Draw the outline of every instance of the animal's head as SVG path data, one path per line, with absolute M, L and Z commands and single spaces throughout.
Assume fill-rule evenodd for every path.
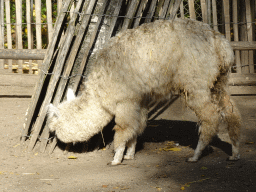
M 67 94 L 67 100 L 68 101 L 64 102 L 57 107 L 52 104 L 51 103 L 48 107 L 48 113 L 47 111 L 48 117 L 48 126 L 50 131 L 52 132 L 54 131 L 64 123 L 62 119 L 63 113 L 65 113 L 66 112 L 65 107 L 66 109 L 65 105 L 66 103 L 71 101 L 75 99 L 75 95 L 73 91 L 70 89 L 68 89 Z

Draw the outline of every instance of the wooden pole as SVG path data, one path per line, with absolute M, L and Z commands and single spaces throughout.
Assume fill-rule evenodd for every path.
M 170 20 L 174 20 L 175 17 L 177 13 L 181 3 L 182 3 L 182 0 L 176 0 L 175 4 L 174 5 L 171 13 L 170 14 L 169 18 Z
M 4 3 L 3 1 L 4 0 L 0 1 L 0 49 L 4 49 Z M 0 70 L 3 70 L 4 68 L 4 60 L 0 59 Z
M 238 23 L 237 25 L 238 21 L 238 13 L 237 0 L 233 0 L 233 21 L 234 25 L 233 23 L 234 37 L 234 42 L 238 42 L 239 40 Z M 236 67 L 237 73 L 241 74 L 241 65 L 240 56 L 240 52 L 241 51 L 235 50 L 235 57 Z
M 191 20 L 192 19 L 196 19 L 196 17 L 194 5 L 194 0 L 188 0 L 189 6 L 189 11 Z
M 15 0 L 16 10 L 16 37 L 17 41 L 16 42 L 16 49 L 23 49 L 22 40 L 22 0 Z M 22 68 L 23 61 L 21 60 L 20 60 L 18 62 L 18 72 L 21 72 L 22 74 L 22 70 L 23 66 Z
M 48 35 L 48 44 L 50 44 L 52 37 L 53 33 L 53 29 L 52 16 L 52 1 L 50 0 L 46 0 L 47 17 L 47 21 Z
M 32 34 L 31 19 L 31 6 L 30 2 L 31 4 L 30 0 L 26 0 L 26 14 L 27 30 L 27 37 L 28 45 L 28 49 L 32 49 L 32 42 L 33 44 L 32 38 Z M 29 72 L 32 73 L 32 60 L 29 60 Z
M 247 31 L 248 39 L 249 42 L 253 41 L 253 33 L 254 33 L 256 32 L 253 32 L 252 21 L 252 13 L 251 9 L 250 0 L 245 0 L 246 12 Z M 251 50 L 249 50 L 248 61 L 249 67 L 249 71 L 250 73 L 254 73 L 254 58 L 253 51 Z
M 212 0 L 212 6 L 213 20 L 213 26 L 214 30 L 219 31 L 218 29 L 217 14 L 217 9 L 216 0 Z
M 201 8 L 203 21 L 204 23 L 208 23 L 207 14 L 207 9 L 206 0 L 202 0 L 200 1 L 201 3 Z
M 137 19 L 136 17 L 134 24 L 134 28 L 135 28 L 140 25 L 138 24 L 140 23 L 143 10 L 145 7 L 147 0 L 141 0 L 141 2 L 138 10 L 136 15 Z
M 152 0 L 148 13 L 146 17 L 148 18 L 145 19 L 145 23 L 151 22 L 152 18 L 154 14 L 154 11 L 156 6 L 157 0 Z
M 121 6 L 123 2 L 123 0 L 119 0 L 117 4 L 114 12 L 113 15 L 112 19 L 110 23 L 110 27 L 107 35 L 106 36 L 106 41 L 108 41 L 108 40 L 112 35 L 116 22 L 117 21 L 119 12 L 120 12 Z
M 134 19 L 132 18 L 135 14 L 135 10 L 136 10 L 139 3 L 139 1 L 137 0 L 132 0 L 127 12 L 126 17 L 125 17 L 123 25 L 121 31 L 123 31 L 130 27 L 130 26 L 132 22 L 130 22 Z
M 10 0 L 6 0 L 5 2 L 6 16 L 6 21 L 7 25 L 6 23 L 7 29 L 7 41 L 8 49 L 12 49 L 12 41 L 11 30 L 11 26 L 10 22 L 11 24 L 10 14 L 11 16 L 10 11 Z M 8 61 L 8 71 L 11 72 L 12 72 L 12 61 L 10 58 Z

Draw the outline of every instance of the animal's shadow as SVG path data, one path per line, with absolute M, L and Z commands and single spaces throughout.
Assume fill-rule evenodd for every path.
M 198 130 L 198 123 L 190 121 L 164 120 L 152 120 L 148 122 L 148 125 L 143 134 L 138 137 L 138 140 L 136 150 L 137 151 L 143 150 L 145 143 L 150 142 L 161 143 L 167 141 L 174 141 L 178 143 L 182 146 L 188 146 L 195 149 L 197 145 L 199 137 Z M 107 146 L 112 143 L 114 135 L 113 126 L 114 128 L 115 123 L 113 120 L 109 125 L 105 127 L 103 131 L 93 137 L 87 142 L 77 143 L 71 147 L 67 149 L 65 144 L 61 143 L 58 144 L 60 148 L 68 150 L 73 152 L 82 153 L 92 151 L 96 149 L 101 149 Z M 222 141 L 216 136 L 209 145 L 219 148 L 225 152 L 226 154 L 231 155 L 232 153 L 232 148 L 230 144 Z M 207 155 L 213 152 L 213 147 L 207 147 L 203 152 L 202 157 Z

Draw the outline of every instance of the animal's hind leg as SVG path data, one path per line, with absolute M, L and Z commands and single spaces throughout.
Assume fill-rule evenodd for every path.
M 200 124 L 199 133 L 200 135 L 198 143 L 194 153 L 194 156 L 188 159 L 189 162 L 197 162 L 197 161 L 205 147 L 209 144 L 212 139 L 212 137 L 216 135 L 220 119 L 220 116 L 218 112 L 217 107 L 214 103 L 211 102 L 210 95 L 209 93 L 200 93 L 198 94 L 194 94 L 190 96 L 189 97 L 187 103 L 190 108 L 194 111 L 199 119 Z
M 127 148 L 126 155 L 124 155 L 124 159 L 134 159 L 136 146 L 137 142 L 137 138 L 136 136 L 130 140 L 127 144 Z
M 231 101 L 230 96 L 223 92 L 223 95 L 220 102 L 220 107 L 222 108 L 221 113 L 225 121 L 227 122 L 228 126 L 228 131 L 230 138 L 232 146 L 232 156 L 229 157 L 229 160 L 238 160 L 240 159 L 239 148 L 239 142 L 241 123 L 241 119 L 240 114 L 237 108 L 233 102 Z

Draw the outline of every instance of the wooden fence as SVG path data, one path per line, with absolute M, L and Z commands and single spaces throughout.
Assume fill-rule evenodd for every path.
M 52 152 L 57 142 L 56 136 L 53 140 L 50 134 L 47 124 L 47 106 L 51 103 L 57 105 L 65 98 L 67 87 L 72 88 L 75 92 L 79 92 L 79 87 L 83 78 L 87 63 L 93 62 L 93 53 L 103 45 L 112 36 L 119 32 L 129 28 L 133 28 L 143 23 L 153 21 L 157 19 L 170 19 L 179 7 L 181 0 L 177 1 L 173 0 L 97 0 L 78 0 L 75 4 L 75 9 L 71 10 L 72 0 L 65 0 L 62 8 L 54 27 L 54 33 L 44 58 L 38 82 L 27 113 L 24 125 L 22 129 L 22 142 L 29 140 L 28 151 L 33 150 L 36 144 L 40 142 L 40 151 L 45 151 L 46 147 L 50 145 L 49 152 Z M 243 68 L 249 68 L 255 65 L 249 62 L 250 57 L 255 55 L 249 55 L 255 47 L 252 41 L 249 41 L 249 37 L 254 38 L 254 18 L 255 2 L 244 0 L 244 4 L 238 3 L 234 0 L 232 5 L 228 0 L 219 1 L 201 0 L 202 1 L 183 0 L 178 13 L 178 17 L 190 17 L 210 23 L 213 27 L 224 33 L 230 41 L 234 41 L 237 34 L 239 42 L 235 42 L 234 48 L 239 51 L 240 66 L 238 65 L 233 67 L 233 72 L 241 73 L 245 71 Z M 235 14 L 230 10 L 234 4 L 237 8 Z M 243 59 L 248 60 L 248 64 L 243 65 Z M 237 18 L 237 23 L 233 22 L 234 14 Z M 237 25 L 237 31 L 233 30 L 235 25 Z M 241 38 L 246 39 L 241 42 Z M 245 31 L 242 30 L 246 26 Z M 250 29 L 252 34 L 250 37 Z M 249 21 L 248 17 L 252 18 Z M 249 72 L 254 73 L 254 70 Z
M 57 0 L 53 1 L 49 0 L 0 0 L 0 70 L 5 73 L 9 73 L 14 72 L 19 74 L 26 73 L 35 73 L 40 66 L 44 56 L 45 50 L 52 38 L 54 24 L 57 16 L 62 5 L 62 0 Z M 255 65 L 256 61 L 255 52 L 256 47 L 255 38 L 255 18 L 256 20 L 255 8 L 256 0 L 183 0 L 177 17 L 196 19 L 210 24 L 216 30 L 218 30 L 225 35 L 228 40 L 230 40 L 235 52 L 236 60 L 236 64 L 233 68 L 233 72 L 238 73 L 255 73 Z M 148 9 L 149 13 L 154 16 L 153 19 L 145 19 L 145 22 L 153 21 L 159 17 L 163 17 L 171 12 L 171 5 L 176 1 L 172 0 L 136 0 L 138 9 Z M 143 23 L 137 17 L 134 22 L 129 24 L 128 29 Z M 76 7 L 74 2 L 70 12 Z M 127 5 L 133 0 L 126 0 Z M 136 17 L 139 15 L 131 15 Z M 150 16 L 148 15 L 140 15 L 143 16 Z M 146 6 L 151 5 L 150 8 Z

